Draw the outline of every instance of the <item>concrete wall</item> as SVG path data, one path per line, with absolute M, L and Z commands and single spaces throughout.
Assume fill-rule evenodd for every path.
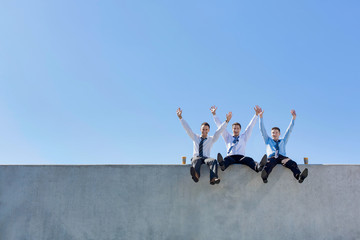
M 273 171 L 267 184 L 263 183 L 259 174 L 242 165 L 233 165 L 224 172 L 219 171 L 221 184 L 213 186 L 209 184 L 208 166 L 203 165 L 199 183 L 194 183 L 190 177 L 188 165 L 99 165 L 95 166 L 0 166 L 0 240 L 64 240 L 69 239 L 74 240 L 157 239 L 195 239 L 199 240 L 226 239 L 312 239 L 316 240 L 347 239 L 360 239 L 360 165 L 309 165 L 309 176 L 302 185 L 296 181 L 289 170 L 279 165 Z

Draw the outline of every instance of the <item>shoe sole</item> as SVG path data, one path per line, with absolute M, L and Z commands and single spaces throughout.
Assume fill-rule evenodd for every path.
M 267 156 L 265 153 L 260 162 L 260 166 L 263 167 L 266 165 L 267 161 Z
M 261 172 L 264 168 L 267 162 L 267 156 L 265 153 L 261 160 L 259 164 L 259 166 L 257 170 L 259 172 Z
M 304 170 L 300 175 L 299 179 L 299 183 L 302 183 L 308 175 L 308 170 L 306 167 Z
M 196 172 L 194 168 L 195 167 L 191 167 L 190 169 L 190 173 L 194 182 L 198 182 L 199 180 L 196 176 Z
M 221 154 L 219 153 L 218 152 L 217 159 L 217 160 L 219 164 L 221 170 L 224 171 L 225 170 L 225 166 L 223 164 L 224 160 L 223 162 L 223 158 Z
M 264 183 L 267 183 L 268 182 L 267 178 L 268 176 L 267 172 L 263 170 L 261 174 L 261 177 Z

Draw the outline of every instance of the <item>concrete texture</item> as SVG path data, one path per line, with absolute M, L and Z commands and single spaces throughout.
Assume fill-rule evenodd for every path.
M 97 165 L 93 166 L 0 166 L 0 240 L 110 240 L 127 239 L 131 240 L 192 239 L 200 240 L 225 239 L 313 239 L 319 240 L 344 239 L 351 240 L 360 239 L 360 165 L 309 165 L 309 176 L 301 185 L 294 179 L 290 171 L 278 164 L 269 177 L 269 182 L 264 185 L 259 174 L 242 165 L 232 165 L 224 173 L 219 170 L 221 184 L 213 186 L 209 184 L 208 166 L 202 165 L 200 182 L 194 183 L 189 174 L 189 165 Z M 304 169 L 304 165 L 300 165 L 300 170 Z

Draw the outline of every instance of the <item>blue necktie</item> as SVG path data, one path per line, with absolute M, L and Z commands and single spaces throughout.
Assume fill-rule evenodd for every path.
M 232 149 L 239 140 L 239 136 L 234 137 L 236 136 L 234 136 L 233 145 L 229 148 L 228 153 L 229 154 Z
M 203 142 L 208 138 L 202 138 L 201 136 L 201 140 L 199 144 L 199 156 L 202 157 L 203 157 Z
M 276 151 L 275 154 L 275 158 L 278 158 L 279 154 L 279 144 L 280 140 L 274 142 L 276 143 L 275 146 Z

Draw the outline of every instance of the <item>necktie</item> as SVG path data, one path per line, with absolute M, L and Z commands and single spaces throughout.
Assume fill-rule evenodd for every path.
M 275 150 L 276 148 L 275 154 L 275 158 L 278 158 L 279 154 L 279 144 L 280 140 L 276 141 L 275 142 Z
M 203 142 L 208 138 L 202 138 L 201 136 L 201 140 L 199 144 L 199 156 L 202 157 L 203 157 Z
M 234 136 L 234 138 L 232 146 L 229 148 L 228 153 L 229 154 L 232 149 L 236 144 L 239 140 L 239 136 Z

